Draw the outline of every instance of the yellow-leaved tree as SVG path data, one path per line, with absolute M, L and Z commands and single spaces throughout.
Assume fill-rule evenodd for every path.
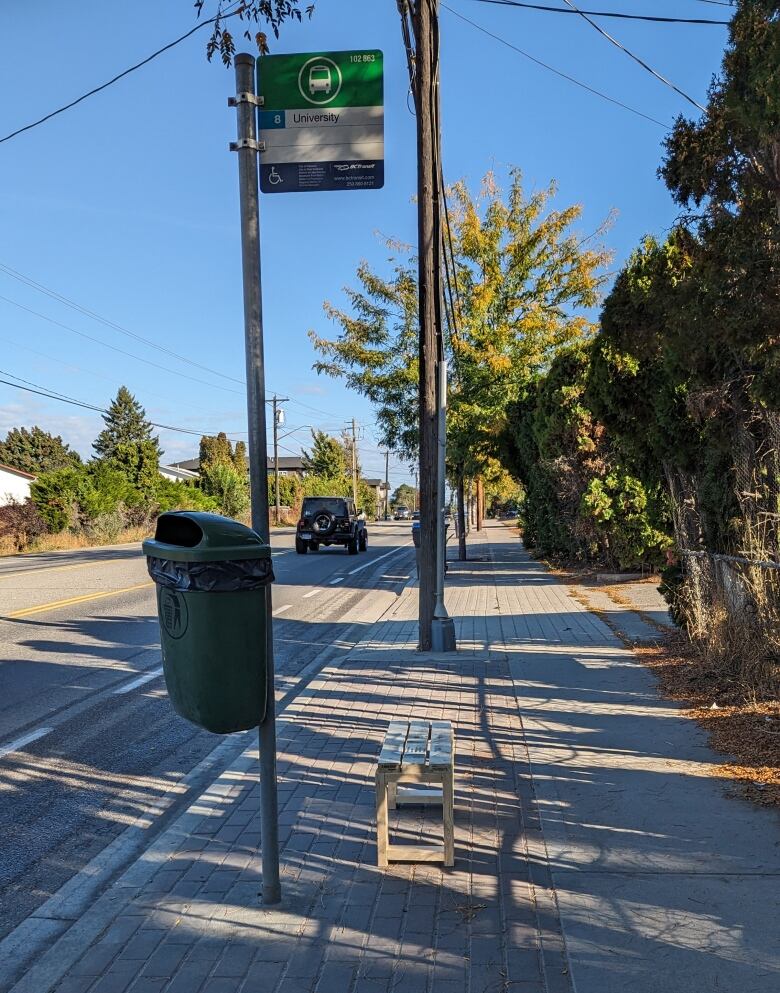
M 580 205 L 554 209 L 555 185 L 527 195 L 519 169 L 512 169 L 505 192 L 489 172 L 475 196 L 462 181 L 449 189 L 451 242 L 455 269 L 452 281 L 455 317 L 443 336 L 450 363 L 448 418 L 448 473 L 458 484 L 483 472 L 498 454 L 496 445 L 508 404 L 519 397 L 526 383 L 547 364 L 561 347 L 593 333 L 595 326 L 586 312 L 597 304 L 609 255 L 599 243 L 608 221 L 587 237 L 575 229 L 581 215 Z M 412 461 L 417 455 L 418 369 L 418 323 L 416 265 L 412 247 L 388 240 L 391 256 L 388 275 L 378 275 L 364 262 L 357 270 L 359 289 L 347 288 L 348 309 L 325 302 L 324 311 L 341 329 L 334 340 L 309 332 L 321 358 L 314 366 L 321 373 L 337 377 L 368 398 L 375 407 L 381 444 Z

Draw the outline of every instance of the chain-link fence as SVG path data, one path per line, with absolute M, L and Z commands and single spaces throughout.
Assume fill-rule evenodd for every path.
M 723 504 L 729 508 L 719 534 L 728 550 L 706 547 L 713 528 L 704 516 L 713 509 L 713 473 L 707 477 L 679 472 L 667 472 L 675 534 L 681 557 L 678 581 L 674 586 L 673 614 L 716 666 L 723 668 L 747 691 L 759 698 L 780 697 L 780 491 L 780 416 L 773 412 L 753 411 L 747 416 L 738 412 L 734 418 L 731 453 L 732 469 L 719 480 L 724 497 Z

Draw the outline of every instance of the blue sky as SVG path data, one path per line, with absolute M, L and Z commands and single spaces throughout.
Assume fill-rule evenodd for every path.
M 0 145 L 0 262 L 104 318 L 223 375 L 213 375 L 120 333 L 0 271 L 0 370 L 102 407 L 123 383 L 139 397 L 152 420 L 200 431 L 244 432 L 242 305 L 236 162 L 227 145 L 235 135 L 235 115 L 225 100 L 234 91 L 233 72 L 205 59 L 206 29 L 137 72 L 49 123 Z M 395 0 L 319 0 L 313 21 L 286 27 L 274 53 L 380 47 L 385 52 L 386 184 L 382 191 L 296 194 L 263 198 L 261 222 L 268 389 L 289 396 L 286 430 L 304 428 L 281 443 L 293 453 L 309 440 L 307 424 L 335 432 L 354 415 L 362 425 L 361 452 L 365 475 L 383 474 L 370 405 L 337 382 L 316 376 L 307 330 L 336 333 L 321 311 L 324 299 L 344 304 L 343 290 L 363 258 L 380 269 L 388 259 L 377 232 L 415 242 L 415 134 Z M 592 232 L 613 208 L 618 216 L 606 239 L 619 265 L 646 232 L 663 233 L 677 213 L 656 173 L 665 130 L 548 72 L 444 9 L 442 13 L 442 103 L 444 162 L 448 181 L 464 178 L 475 188 L 485 171 L 520 166 L 530 189 L 558 181 L 558 205 L 583 204 L 582 232 Z M 31 7 L 0 8 L 0 36 L 8 39 L 0 65 L 0 132 L 6 134 L 90 89 L 188 30 L 196 22 L 190 0 L 138 0 L 120 5 L 88 0 L 75 5 L 45 0 Z M 664 123 L 695 110 L 574 16 L 496 7 L 476 0 L 447 0 L 449 7 L 532 55 Z M 727 29 L 602 20 L 603 26 L 702 104 L 720 61 Z M 0 385 L 0 437 L 10 426 L 38 424 L 61 435 L 86 455 L 101 425 L 98 415 Z M 591 0 L 589 8 L 675 16 L 726 17 L 729 8 L 696 0 Z M 195 455 L 198 438 L 160 431 L 167 461 Z M 391 485 L 409 478 L 407 469 L 392 459 Z

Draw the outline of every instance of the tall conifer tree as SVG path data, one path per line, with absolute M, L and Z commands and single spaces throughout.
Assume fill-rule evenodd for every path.
M 158 436 L 153 435 L 151 423 L 147 420 L 144 408 L 124 385 L 119 390 L 103 419 L 106 426 L 92 445 L 98 458 L 109 459 L 114 457 L 123 449 L 119 446 L 136 445 L 149 442 L 153 444 L 158 460 L 161 453 Z

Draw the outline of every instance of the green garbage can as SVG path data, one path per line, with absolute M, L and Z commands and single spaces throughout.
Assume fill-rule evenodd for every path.
M 259 726 L 265 715 L 267 699 L 266 678 L 266 588 L 273 580 L 270 548 L 251 528 L 219 515 L 194 512 L 168 512 L 159 517 L 154 538 L 142 543 L 149 573 L 156 584 L 164 674 L 170 699 L 176 712 L 198 726 L 215 733 L 229 733 Z

